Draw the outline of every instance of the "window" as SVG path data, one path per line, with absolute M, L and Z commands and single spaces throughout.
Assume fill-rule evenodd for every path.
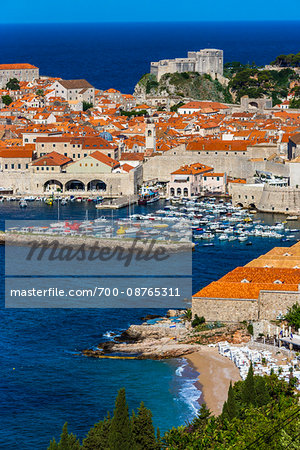
M 67 144 L 65 142 L 64 147 L 67 147 Z
M 46 170 L 49 171 L 49 167 L 47 165 Z
M 14 164 L 11 164 L 11 169 L 14 169 Z
M 56 144 L 53 144 L 53 147 L 56 147 Z
M 24 141 L 25 142 L 27 143 L 28 142 L 28 138 L 25 138 Z
M 73 159 L 77 158 L 76 157 L 75 153 L 74 155 L 73 153 Z
M 78 158 L 80 158 L 80 154 L 78 152 Z
M 207 179 L 206 175 L 205 177 L 204 175 L 204 181 L 208 180 Z
M 217 181 L 221 180 L 220 179 L 220 177 L 217 177 Z
M 73 144 L 73 148 L 75 148 L 75 144 Z
M 53 172 L 54 168 L 54 167 L 52 167 L 51 169 Z
M 63 155 L 67 157 L 67 153 L 63 153 L 65 154 Z
M 18 169 L 21 169 L 21 164 L 18 164 Z
M 86 152 L 84 155 L 84 157 L 87 157 L 88 156 Z
M 108 153 L 108 157 L 111 157 L 111 155 L 112 154 Z
M 41 144 L 41 147 L 44 147 L 44 144 Z
M 28 164 L 27 165 L 26 163 L 25 168 L 28 169 Z
M 36 167 L 37 172 L 39 169 L 39 167 Z

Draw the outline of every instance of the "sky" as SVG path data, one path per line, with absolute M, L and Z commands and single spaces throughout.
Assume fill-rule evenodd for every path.
M 280 0 L 252 0 L 248 2 L 240 0 L 159 0 L 51 0 L 47 2 L 39 0 L 16 0 L 5 3 L 5 8 L 1 8 L 0 24 L 11 23 L 52 23 L 125 22 L 204 21 L 266 20 L 300 20 L 300 13 L 299 0 L 289 0 L 288 4 Z

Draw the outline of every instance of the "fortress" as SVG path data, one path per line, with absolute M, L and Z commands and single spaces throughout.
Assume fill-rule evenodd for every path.
M 196 72 L 203 74 L 210 74 L 214 78 L 218 78 L 219 76 L 223 76 L 223 50 L 215 49 L 203 49 L 197 52 L 193 51 L 190 51 L 187 58 L 181 58 L 161 60 L 157 62 L 151 62 L 151 68 L 150 72 L 156 76 L 158 81 L 164 74 L 169 73 Z

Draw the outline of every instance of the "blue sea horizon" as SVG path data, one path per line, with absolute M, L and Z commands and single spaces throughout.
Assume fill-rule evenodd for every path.
M 69 79 L 85 78 L 98 89 L 116 88 L 124 93 L 132 93 L 135 85 L 144 74 L 150 71 L 150 62 L 168 58 L 185 57 L 189 50 L 198 50 L 206 47 L 224 49 L 224 62 L 235 61 L 264 65 L 269 63 L 282 53 L 298 53 L 300 48 L 300 32 L 299 21 L 223 21 L 210 22 L 166 22 L 104 23 L 12 24 L 0 24 L 0 63 L 28 62 L 38 66 L 41 74 Z

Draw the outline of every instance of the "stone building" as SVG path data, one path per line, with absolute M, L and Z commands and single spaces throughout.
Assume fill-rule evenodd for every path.
M 115 159 L 119 159 L 119 149 L 117 145 L 111 143 L 100 137 L 54 137 L 49 136 L 45 137 L 36 137 L 36 150 L 37 158 L 53 151 L 60 153 L 67 157 L 71 158 L 75 161 L 87 156 L 92 153 L 98 150 L 105 154 L 109 157 Z
M 40 69 L 30 64 L 23 63 L 19 64 L 0 64 L 0 88 L 4 88 L 9 80 L 15 78 L 19 81 L 26 81 L 30 82 L 34 80 L 39 78 L 39 70 Z
M 271 320 L 275 320 L 278 315 L 285 314 L 290 307 L 295 303 L 300 300 L 299 286 L 300 282 L 300 269 L 271 268 L 265 267 L 238 267 L 217 281 L 210 284 L 194 295 L 192 301 L 192 309 L 193 315 L 204 316 L 207 321 L 236 322 L 241 322 L 245 320 L 257 321 L 262 319 Z
M 167 73 L 197 72 L 201 74 L 210 74 L 213 78 L 217 78 L 219 76 L 223 76 L 223 50 L 217 49 L 205 49 L 198 51 L 192 51 L 188 52 L 188 57 L 186 58 L 167 59 L 156 62 L 151 62 L 151 73 L 155 75 L 159 81 L 162 76 Z
M 75 101 L 92 103 L 94 106 L 95 102 L 95 89 L 90 83 L 83 79 L 76 80 L 58 80 L 49 88 L 55 91 L 55 97 L 61 97 L 68 101 Z

